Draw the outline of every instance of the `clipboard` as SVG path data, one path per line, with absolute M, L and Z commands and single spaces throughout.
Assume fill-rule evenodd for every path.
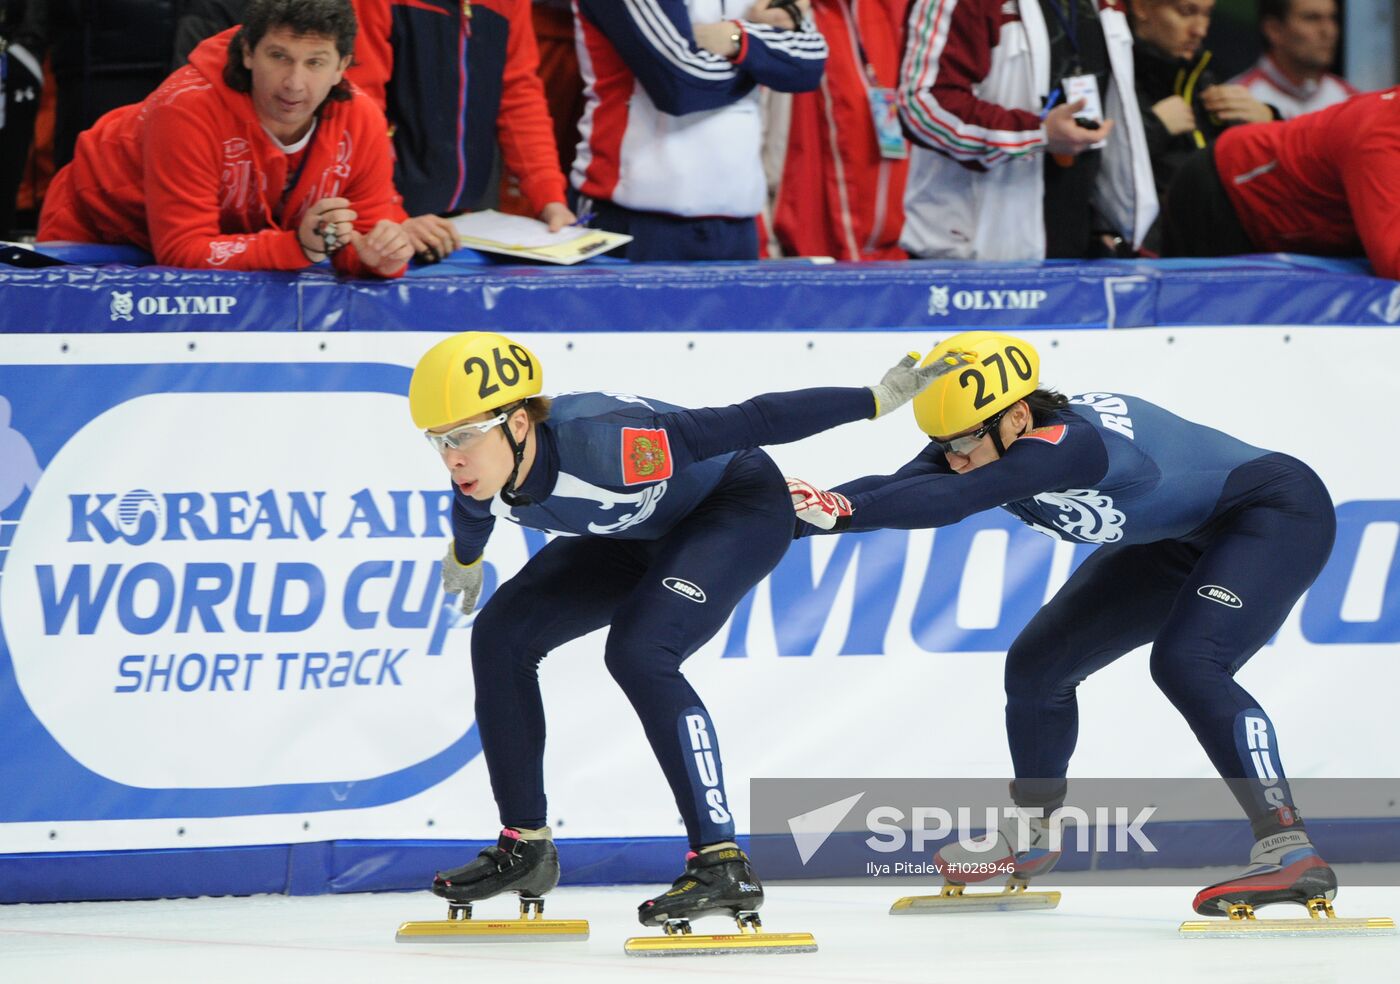
M 574 226 L 551 233 L 543 222 L 525 217 L 508 215 L 490 209 L 456 216 L 451 221 L 463 246 L 484 252 L 563 265 L 572 265 L 609 251 L 632 240 L 632 236 Z

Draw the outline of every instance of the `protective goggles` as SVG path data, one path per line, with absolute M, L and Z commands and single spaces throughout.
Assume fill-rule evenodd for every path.
M 441 454 L 449 450 L 465 450 L 487 434 L 491 430 L 508 419 L 509 412 L 501 412 L 494 417 L 484 421 L 465 424 L 445 433 L 424 432 L 425 437 L 437 452 Z
M 945 455 L 954 454 L 962 456 L 968 456 L 978 447 L 986 436 L 996 427 L 1009 408 L 1006 408 L 985 421 L 981 426 L 971 433 L 945 441 L 933 439 L 933 443 L 939 447 Z

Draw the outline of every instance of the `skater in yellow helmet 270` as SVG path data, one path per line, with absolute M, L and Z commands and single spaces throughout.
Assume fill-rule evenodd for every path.
M 526 345 L 495 333 L 467 332 L 442 340 L 422 357 L 411 379 L 411 413 L 452 475 L 454 539 L 442 566 L 448 592 L 461 592 L 461 610 L 472 612 L 482 584 L 482 556 L 498 516 L 559 535 L 495 592 L 477 617 L 471 635 L 477 723 L 503 829 L 499 843 L 465 866 L 437 875 L 433 891 L 460 904 L 511 891 L 537 898 L 558 882 L 558 860 L 548 827 L 542 774 L 545 722 L 536 672 L 539 663 L 553 648 L 596 629 L 610 626 L 603 656 L 607 669 L 632 703 L 670 786 L 691 842 L 685 873 L 669 892 L 640 906 L 640 921 L 651 926 L 708 913 L 757 910 L 763 892 L 737 845 L 713 721 L 681 671 L 681 663 L 717 632 L 741 598 L 776 565 L 792 540 L 794 520 L 782 476 L 760 446 L 797 440 L 841 424 L 888 414 L 909 400 L 940 371 L 906 356 L 875 386 L 814 389 L 763 395 L 733 406 L 691 411 L 649 398 L 585 392 L 544 399 L 544 367 Z
M 1152 678 L 1188 722 L 1215 767 L 1232 785 L 1255 830 L 1250 872 L 1205 889 L 1195 899 L 1198 913 L 1223 916 L 1233 906 L 1333 897 L 1334 874 L 1312 848 L 1283 773 L 1273 726 L 1257 702 L 1233 679 L 1237 670 L 1268 641 L 1329 558 L 1336 517 L 1328 491 L 1308 465 L 1183 419 L 1135 396 L 1095 391 L 1068 398 L 1041 385 L 1038 352 L 1023 339 L 993 332 L 968 332 L 947 339 L 927 357 L 934 364 L 949 351 L 974 354 L 974 360 L 936 380 L 913 400 L 916 421 L 930 440 L 919 454 L 892 475 L 863 477 L 824 492 L 796 479 L 790 482 L 803 533 L 949 526 L 975 513 L 1000 506 L 1042 532 L 1098 547 L 1012 643 L 1005 662 L 1006 724 L 1016 779 L 1012 792 L 1019 806 L 1048 815 L 1064 803 L 1066 773 L 1077 735 L 1076 687 L 1085 677 L 1141 645 L 1152 643 Z M 1031 822 L 1034 839 L 1018 849 L 1005 834 L 998 845 L 1021 880 L 1049 871 L 1059 857 L 1038 840 L 1046 825 Z M 945 876 L 956 882 L 981 878 L 952 876 L 960 861 L 954 848 L 939 852 Z M 1006 869 L 985 863 L 982 878 Z

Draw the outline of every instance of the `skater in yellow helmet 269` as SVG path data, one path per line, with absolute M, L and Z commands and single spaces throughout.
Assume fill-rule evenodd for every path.
M 604 663 L 635 709 L 675 799 L 691 842 L 684 873 L 671 890 L 639 907 L 643 925 L 671 925 L 712 912 L 740 913 L 753 926 L 763 889 L 736 844 L 714 723 L 681 671 L 681 663 L 719 630 L 743 595 L 774 567 L 791 543 L 794 523 L 782 476 L 760 446 L 794 441 L 847 422 L 881 416 L 902 406 L 944 369 L 918 366 L 908 355 L 872 386 L 822 388 L 763 395 L 733 406 L 690 411 L 649 397 L 578 391 L 545 400 L 543 364 L 524 343 L 492 332 L 467 332 L 444 339 L 422 356 L 410 383 L 411 414 L 451 474 L 453 541 L 442 564 L 447 591 L 460 592 L 462 611 L 473 612 L 483 584 L 483 554 L 498 516 L 559 535 L 494 592 L 477 616 L 471 634 L 477 725 L 503 828 L 498 844 L 467 865 L 437 875 L 433 890 L 459 906 L 510 891 L 535 900 L 556 885 L 559 864 L 548 826 L 542 771 L 545 722 L 536 673 L 540 662 L 553 648 L 607 626 Z
M 964 364 L 937 379 L 913 400 L 916 421 L 930 439 L 920 453 L 891 476 L 865 476 L 824 491 L 798 479 L 789 481 L 803 533 L 943 527 L 985 510 L 1002 507 L 1035 529 L 1097 548 L 1023 630 L 1008 651 L 1005 674 L 1007 731 L 1015 773 L 1013 794 L 1018 806 L 1048 815 L 1064 803 L 1067 769 L 1077 736 L 1076 687 L 1085 677 L 1141 645 L 1152 643 L 1152 679 L 1186 719 L 1213 765 L 1232 785 L 1257 837 L 1250 872 L 1205 889 L 1195 899 L 1198 913 L 1224 916 L 1234 907 L 1333 897 L 1336 879 L 1309 842 L 1278 757 L 1279 742 L 1267 715 L 1233 675 L 1273 634 L 1327 561 L 1335 533 L 1335 513 L 1325 485 L 1305 463 L 1186 420 L 1134 395 L 1094 391 L 1068 398 L 1040 384 L 1040 357 L 1029 341 L 996 332 L 968 332 L 943 340 L 928 357 L 935 362 L 955 351 Z M 1014 846 L 1006 833 L 998 844 L 1020 881 L 1049 870 L 1059 857 L 1039 839 L 1045 825 L 1031 822 L 1032 841 Z M 953 847 L 938 857 L 951 881 L 981 879 L 951 876 L 962 860 Z M 1007 868 L 977 865 L 984 878 Z

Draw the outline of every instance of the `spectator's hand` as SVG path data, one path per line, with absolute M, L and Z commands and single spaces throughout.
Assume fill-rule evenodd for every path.
M 1075 115 L 1083 110 L 1087 102 L 1082 99 L 1070 104 L 1060 104 L 1049 112 L 1044 122 L 1048 153 L 1074 156 L 1084 152 L 1094 144 L 1107 138 L 1115 124 L 1113 120 L 1103 120 L 1097 129 L 1090 129 L 1080 126 L 1074 119 Z
M 549 232 L 553 233 L 573 224 L 578 220 L 576 216 L 565 204 L 558 202 L 551 202 L 544 206 L 539 215 L 539 220 L 547 224 Z
M 732 39 L 737 29 L 732 21 L 724 21 L 716 23 L 693 23 L 692 27 L 697 44 L 703 49 L 724 58 L 731 59 L 738 55 L 740 48 Z
M 425 214 L 407 219 L 402 225 L 403 230 L 407 236 L 414 253 L 425 263 L 434 263 L 446 258 L 459 247 L 459 242 L 456 230 L 449 220 L 433 214 Z
M 1181 96 L 1173 95 L 1159 101 L 1151 107 L 1153 113 L 1157 116 L 1169 133 L 1174 136 L 1190 132 L 1197 128 L 1193 110 Z
M 1210 87 L 1201 93 L 1201 103 L 1209 112 L 1222 121 L 1229 122 L 1268 122 L 1274 119 L 1273 114 L 1268 106 L 1251 95 L 1248 89 L 1240 85 L 1222 84 Z
M 783 30 L 796 30 L 798 25 L 794 23 L 794 14 L 784 7 L 778 5 L 772 0 L 757 0 L 744 16 L 745 20 L 774 27 Z M 809 18 L 811 9 L 811 0 L 796 0 L 794 6 L 799 20 Z
M 314 263 L 325 259 L 328 252 L 326 239 L 322 232 L 330 232 L 332 237 L 342 243 L 350 240 L 354 230 L 351 224 L 358 214 L 350 207 L 350 200 L 343 198 L 323 198 L 311 205 L 303 215 L 297 231 L 298 241 L 307 259 Z
M 367 235 L 352 231 L 350 239 L 363 263 L 382 276 L 390 276 L 398 272 L 413 255 L 414 251 L 408 235 L 401 224 L 386 219 L 379 221 Z

